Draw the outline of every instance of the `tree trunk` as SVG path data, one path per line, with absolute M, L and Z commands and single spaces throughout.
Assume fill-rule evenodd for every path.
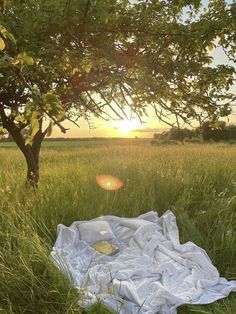
M 25 144 L 25 140 L 19 130 L 11 130 L 10 132 L 14 140 L 22 152 L 25 158 L 27 165 L 26 187 L 34 190 L 38 187 L 39 179 L 39 157 L 41 146 L 42 141 L 44 137 L 42 135 L 40 131 L 39 130 L 40 135 L 38 134 L 35 135 L 32 145 L 27 144 L 26 146 Z
M 6 115 L 3 105 L 0 105 L 0 116 L 3 126 L 11 135 L 13 139 L 23 154 L 25 158 L 27 165 L 27 169 L 26 186 L 34 190 L 37 188 L 39 180 L 39 156 L 42 142 L 46 135 L 47 129 L 43 132 L 42 127 L 43 122 L 42 118 L 38 120 L 39 122 L 39 131 L 35 135 L 33 139 L 32 145 L 25 145 L 25 140 L 21 132 L 21 128 L 15 124 L 13 120 Z
M 26 183 L 26 187 L 32 188 L 35 189 L 37 188 L 39 181 L 39 165 L 38 158 L 36 159 L 32 151 L 32 149 L 30 145 L 25 145 L 28 146 L 27 149 L 27 150 L 24 154 L 27 165 L 27 172 Z
M 41 145 L 46 133 L 41 131 L 41 128 L 35 136 L 31 147 L 29 144 L 30 153 L 31 152 L 30 156 L 26 159 L 28 168 L 27 171 L 27 185 L 28 185 L 34 188 L 34 189 L 37 188 L 39 180 L 39 159 L 41 147 Z
M 34 137 L 32 145 L 25 145 L 25 139 L 21 133 L 21 129 L 10 119 L 6 115 L 4 109 L 0 105 L 0 115 L 3 125 L 11 135 L 13 139 L 23 154 L 25 158 L 27 165 L 27 169 L 26 186 L 34 190 L 37 188 L 39 180 L 39 157 L 41 146 L 43 140 L 46 135 L 46 131 L 42 132 L 42 120 L 39 121 L 40 127 L 39 131 L 37 133 Z

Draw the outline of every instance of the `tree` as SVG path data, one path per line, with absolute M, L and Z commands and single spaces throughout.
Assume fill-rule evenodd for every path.
M 236 125 L 235 125 L 232 124 L 228 126 L 228 128 L 229 140 L 236 141 Z
M 187 128 L 182 128 L 172 127 L 171 129 L 167 131 L 160 134 L 156 133 L 153 135 L 154 139 L 159 140 L 172 140 L 181 142 L 183 145 L 185 139 L 191 139 L 195 134 L 195 130 L 191 130 Z
M 224 121 L 218 121 L 217 124 L 214 124 L 210 121 L 204 121 L 200 127 L 198 129 L 197 127 L 196 133 L 200 135 L 204 141 L 207 141 L 212 140 L 216 142 L 221 141 L 225 141 L 229 140 L 229 129 Z
M 192 130 L 185 128 L 179 128 L 173 127 L 175 128 L 171 128 L 169 132 L 169 139 L 172 140 L 180 141 L 183 145 L 185 137 L 186 138 L 192 138 L 194 136 L 194 132 Z
M 9 132 L 24 155 L 27 163 L 27 182 L 33 186 L 37 185 L 39 178 L 39 156 L 41 144 L 46 135 L 50 134 L 55 125 L 65 133 L 64 121 L 69 120 L 78 126 L 78 118 L 84 117 L 90 125 L 92 115 L 106 119 L 119 118 L 127 118 L 127 108 L 141 120 L 143 115 L 147 114 L 147 108 L 151 107 L 159 119 L 172 126 L 179 126 L 180 122 L 190 123 L 194 119 L 201 121 L 206 118 L 215 121 L 221 116 L 228 115 L 231 111 L 230 105 L 235 96 L 226 91 L 233 83 L 234 68 L 226 65 L 213 65 L 209 50 L 221 33 L 228 38 L 228 25 L 233 24 L 235 6 L 228 7 L 223 1 L 211 1 L 208 9 L 204 13 L 198 0 L 147 1 L 141 0 L 131 4 L 128 0 L 105 0 L 101 1 L 91 0 L 25 0 L 24 3 L 14 0 L 9 1 L 4 7 L 5 14 L 1 16 L 0 41 L 0 115 L 4 129 Z M 230 41 L 230 57 L 235 45 L 235 36 Z M 189 8 L 189 15 L 187 19 L 182 16 L 183 8 Z M 25 138 L 20 131 L 28 127 L 29 131 Z M 218 14 L 223 22 L 217 27 Z M 224 14 L 219 13 L 218 2 L 223 9 Z M 176 121 L 168 120 L 170 115 Z

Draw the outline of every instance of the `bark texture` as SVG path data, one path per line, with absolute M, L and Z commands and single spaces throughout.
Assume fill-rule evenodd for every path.
M 4 109 L 0 107 L 0 115 L 3 127 L 10 133 L 13 139 L 23 154 L 25 158 L 27 166 L 26 186 L 35 189 L 37 188 L 39 180 L 39 158 L 41 146 L 43 140 L 46 134 L 42 130 L 42 123 L 40 123 L 40 129 L 34 137 L 33 141 L 31 145 L 29 144 L 25 145 L 25 141 L 24 137 L 21 132 L 21 128 L 15 125 L 13 121 L 6 116 Z

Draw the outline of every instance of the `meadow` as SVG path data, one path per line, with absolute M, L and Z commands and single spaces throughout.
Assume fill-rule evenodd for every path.
M 221 275 L 229 279 L 236 279 L 236 146 L 223 144 L 213 145 L 202 145 L 196 144 L 156 147 L 150 145 L 149 141 L 108 141 L 60 142 L 46 142 L 42 150 L 41 159 L 41 177 L 39 189 L 34 193 L 27 192 L 24 186 L 25 176 L 25 163 L 21 154 L 12 143 L 0 143 L 0 314 L 25 314 L 67 314 L 84 313 L 77 305 L 78 296 L 67 279 L 55 267 L 48 256 L 56 238 L 56 228 L 59 223 L 70 225 L 74 220 L 88 219 L 107 214 L 132 217 L 151 210 L 156 210 L 160 216 L 169 208 L 175 213 L 180 231 L 181 242 L 192 241 L 206 250 Z M 228 298 L 207 306 L 183 306 L 178 310 L 179 314 L 207 313 L 216 314 L 236 314 L 236 296 L 233 292 Z M 124 183 L 124 187 L 116 192 L 106 192 L 97 185 L 94 177 L 99 174 L 109 174 L 119 177 Z M 88 313 L 110 313 L 99 304 L 91 308 Z

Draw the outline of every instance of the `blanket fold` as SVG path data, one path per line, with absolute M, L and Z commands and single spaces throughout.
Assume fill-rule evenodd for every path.
M 236 291 L 236 281 L 229 281 L 220 277 L 218 271 L 212 264 L 210 259 L 205 251 L 190 241 L 180 245 L 178 228 L 174 214 L 169 210 L 159 218 L 156 212 L 151 211 L 136 218 L 122 218 L 114 216 L 107 216 L 99 217 L 90 221 L 76 221 L 69 227 L 58 225 L 58 236 L 50 256 L 61 271 L 65 273 L 84 296 L 79 302 L 81 306 L 86 307 L 99 300 L 112 310 L 121 314 L 176 314 L 178 305 L 187 304 L 207 304 L 225 297 L 232 291 Z M 110 256 L 104 255 L 93 249 L 92 245 L 99 236 L 99 241 L 108 241 L 118 247 L 117 253 Z M 90 239 L 89 243 L 83 239 Z M 92 225 L 96 226 L 93 231 Z

